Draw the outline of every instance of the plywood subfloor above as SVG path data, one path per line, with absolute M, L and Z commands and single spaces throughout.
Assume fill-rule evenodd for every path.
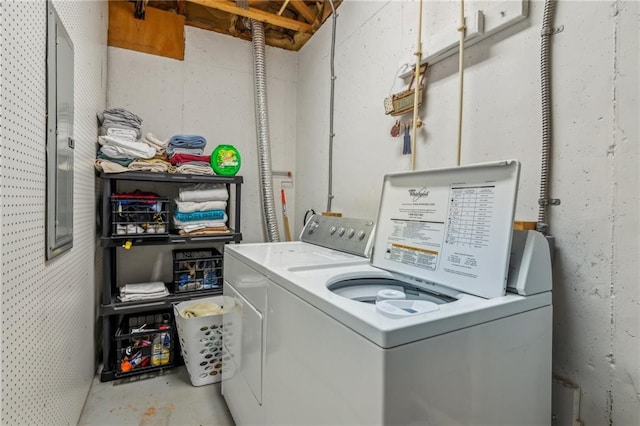
M 139 50 L 141 21 L 145 21 L 146 26 L 152 32 L 164 35 L 164 27 L 167 21 L 178 23 L 183 19 L 184 24 L 229 35 L 251 41 L 251 31 L 248 26 L 248 19 L 254 19 L 264 23 L 266 45 L 296 51 L 302 47 L 331 15 L 332 9 L 329 0 L 308 1 L 304 0 L 241 0 L 237 1 L 227 0 L 164 0 L 138 1 L 110 0 L 110 20 L 109 45 Z M 174 51 L 165 55 L 163 46 L 153 48 L 145 45 L 145 52 L 181 59 Z M 163 19 L 156 23 L 157 15 L 156 11 L 162 11 Z M 334 0 L 334 7 L 338 7 L 342 0 Z M 132 47 L 124 46 L 128 39 Z M 145 17 L 140 19 L 142 9 Z M 111 28 L 118 28 L 116 34 Z M 129 28 L 126 34 L 122 28 Z M 138 18 L 133 16 L 138 10 Z M 118 40 L 116 44 L 112 44 L 112 40 Z M 173 48 L 176 43 L 169 43 Z M 175 15 L 175 20 L 169 14 Z M 117 13 L 111 12 L 117 9 Z

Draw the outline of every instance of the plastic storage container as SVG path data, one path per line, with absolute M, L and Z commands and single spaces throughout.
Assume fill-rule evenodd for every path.
M 171 312 L 160 313 L 124 315 L 121 324 L 114 337 L 116 344 L 116 377 L 123 377 L 148 371 L 152 371 L 172 367 L 174 363 L 174 343 L 175 335 Z
M 223 255 L 215 248 L 205 249 L 182 249 L 173 251 L 173 271 L 174 293 L 180 293 L 190 291 L 218 289 L 222 289 L 223 265 Z
M 237 174 L 241 166 L 241 158 L 237 149 L 231 145 L 218 145 L 211 154 L 210 162 L 213 169 L 217 175 L 228 176 L 233 176 Z
M 221 380 L 223 365 L 225 369 L 230 362 L 230 357 L 222 342 L 225 332 L 222 314 L 187 318 L 180 315 L 183 310 L 204 301 L 214 303 L 221 307 L 235 304 L 232 298 L 221 296 L 212 297 L 195 299 L 174 305 L 174 315 L 183 358 L 193 386 L 200 386 L 218 382 Z

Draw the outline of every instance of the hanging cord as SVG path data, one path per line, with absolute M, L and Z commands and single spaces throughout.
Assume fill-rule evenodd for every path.
M 415 53 L 416 59 L 414 78 L 417 83 L 414 94 L 413 121 L 412 119 L 413 127 L 413 133 L 411 154 L 412 158 L 411 164 L 412 170 L 415 170 L 416 156 L 416 143 L 418 126 L 415 124 L 418 123 L 418 111 L 420 87 L 420 75 L 422 51 L 422 43 L 421 39 L 422 29 L 422 15 L 423 1 L 419 0 L 419 13 L 417 37 L 417 48 Z
M 547 214 L 547 207 L 549 200 L 549 188 L 550 156 L 552 137 L 552 108 L 551 91 L 550 58 L 550 39 L 553 32 L 553 23 L 555 4 L 555 0 L 546 0 L 544 8 L 541 35 L 541 57 L 540 61 L 541 77 L 542 136 L 541 163 L 541 170 L 539 200 L 538 219 L 536 229 L 540 232 L 546 233 L 548 231 Z
M 315 215 L 316 213 L 314 209 L 308 209 L 305 213 L 303 220 L 303 226 L 306 225 L 307 222 L 309 218 L 309 216 L 307 215 L 311 214 L 311 216 Z
M 461 162 L 461 158 L 463 115 L 463 104 L 464 82 L 464 45 L 466 30 L 464 11 L 464 0 L 461 0 L 460 7 L 460 25 L 458 29 L 460 37 L 459 42 L 459 92 L 458 129 L 457 150 L 456 165 L 460 166 Z
M 333 140 L 335 135 L 334 132 L 334 101 L 335 81 L 336 79 L 334 67 L 335 47 L 336 25 L 337 16 L 333 1 L 334 0 L 328 0 L 332 10 L 332 35 L 330 59 L 331 77 L 330 102 L 329 149 L 328 185 L 327 212 L 331 212 L 332 199 L 335 197 L 332 192 L 333 182 Z

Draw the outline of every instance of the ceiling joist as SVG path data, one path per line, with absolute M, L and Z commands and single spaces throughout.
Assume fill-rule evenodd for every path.
M 252 19 L 279 27 L 284 28 L 298 32 L 313 34 L 315 31 L 313 26 L 307 23 L 269 13 L 257 8 L 249 7 L 245 9 L 236 6 L 235 2 L 227 0 L 187 0 L 188 2 L 218 10 Z
M 303 46 L 328 18 L 333 10 L 328 0 L 241 0 L 237 1 L 233 0 L 109 0 L 110 3 L 117 3 L 121 9 L 124 4 L 129 4 L 128 8 L 143 4 L 147 11 L 151 10 L 162 11 L 184 17 L 184 24 L 250 41 L 252 34 L 246 18 L 253 19 L 264 23 L 265 43 L 270 46 L 297 51 Z M 118 19 L 109 19 L 114 28 L 122 26 L 119 20 L 130 20 L 118 14 Z M 132 21 L 134 29 L 143 26 L 144 20 L 137 19 Z M 132 37 L 131 44 L 136 45 L 138 37 L 135 32 L 127 35 Z M 165 31 L 161 29 L 155 29 L 159 34 L 157 38 L 160 39 Z M 333 0 L 336 8 L 341 4 L 342 0 Z M 114 38 L 126 36 L 113 33 Z
M 301 0 L 290 0 L 290 4 L 295 8 L 298 13 L 305 19 L 307 23 L 312 24 L 316 21 L 317 17 L 313 14 L 307 5 Z

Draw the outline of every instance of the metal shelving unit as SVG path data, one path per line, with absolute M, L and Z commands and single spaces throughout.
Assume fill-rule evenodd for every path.
M 125 246 L 180 245 L 190 243 L 238 243 L 242 240 L 241 227 L 241 188 L 243 181 L 242 176 L 206 176 L 137 172 L 127 172 L 115 174 L 99 174 L 103 184 L 101 223 L 101 246 L 103 250 L 103 278 L 102 299 L 100 313 L 103 322 L 102 351 L 103 368 L 100 378 L 103 382 L 136 375 L 136 372 L 126 373 L 118 373 L 116 363 L 116 353 L 113 337 L 118 327 L 118 323 L 122 315 L 154 311 L 170 310 L 173 304 L 196 298 L 222 294 L 222 289 L 210 289 L 187 292 L 183 294 L 172 294 L 165 298 L 147 301 L 121 302 L 117 299 L 117 272 L 116 251 Z M 230 233 L 210 236 L 187 236 L 175 234 L 151 235 L 112 236 L 111 221 L 111 195 L 116 192 L 119 181 L 151 182 L 174 184 L 216 183 L 226 185 L 228 193 L 234 195 L 234 204 L 228 203 L 226 211 L 228 218 L 233 208 L 233 223 L 229 223 Z M 145 369 L 139 373 L 159 372 L 172 366 Z

